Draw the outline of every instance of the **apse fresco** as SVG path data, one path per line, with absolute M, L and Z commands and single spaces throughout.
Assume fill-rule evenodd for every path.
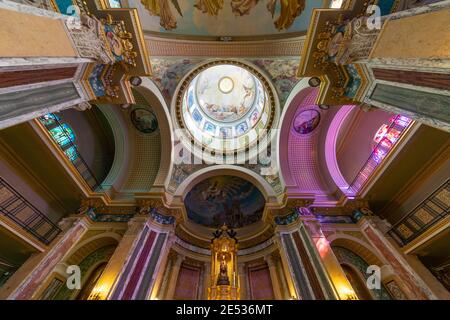
M 246 36 L 275 34 L 287 32 L 305 32 L 309 25 L 312 9 L 324 7 L 324 0 L 294 0 L 290 1 L 280 0 L 249 1 L 243 0 L 177 0 L 165 1 L 163 6 L 157 5 L 157 0 L 129 0 L 129 6 L 138 8 L 142 25 L 144 29 L 149 31 L 164 32 L 188 35 L 215 36 Z
M 261 219 L 265 204 L 265 199 L 259 190 L 250 182 L 239 177 L 231 176 L 218 176 L 206 179 L 197 184 L 187 195 L 184 201 L 189 219 L 199 224 L 210 227 L 217 227 L 226 224 L 234 228 L 242 227 L 254 223 Z

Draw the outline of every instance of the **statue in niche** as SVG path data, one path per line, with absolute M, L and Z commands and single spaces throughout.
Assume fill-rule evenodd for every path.
M 222 256 L 222 260 L 220 261 L 219 274 L 217 282 L 217 285 L 230 285 L 227 268 L 227 263 L 225 259 L 225 256 Z

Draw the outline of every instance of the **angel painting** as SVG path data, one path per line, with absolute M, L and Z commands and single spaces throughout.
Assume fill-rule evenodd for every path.
M 201 182 L 190 191 L 186 197 L 185 202 L 186 208 L 188 212 L 188 216 L 196 222 L 204 225 L 213 226 L 219 226 L 225 223 L 235 226 L 242 226 L 248 221 L 253 221 L 260 218 L 264 205 L 264 198 L 257 188 L 247 181 L 235 176 L 219 176 L 212 177 Z M 255 217 L 249 217 L 255 215 Z

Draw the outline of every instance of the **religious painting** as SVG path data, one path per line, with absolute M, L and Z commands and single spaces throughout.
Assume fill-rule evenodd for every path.
M 201 109 L 205 112 L 207 116 L 216 121 L 227 122 L 232 122 L 238 120 L 248 113 L 253 106 L 255 101 L 256 91 L 255 92 L 256 84 L 255 78 L 250 72 L 243 68 L 232 65 L 217 65 L 209 68 L 199 74 L 196 78 L 195 92 Z M 188 104 L 189 102 L 189 92 L 188 94 Z
M 236 131 L 237 135 L 241 135 L 245 133 L 246 131 L 247 133 L 248 127 L 248 126 L 246 122 L 243 122 L 239 124 L 236 127 Z
M 289 32 L 305 32 L 308 28 L 313 9 L 324 7 L 328 1 L 318 0 L 267 0 L 263 1 L 253 0 L 169 0 L 128 0 L 129 7 L 138 9 L 143 28 L 148 31 L 173 33 L 187 35 L 220 36 L 242 36 L 265 35 Z
M 232 135 L 232 128 L 230 127 L 220 127 L 220 137 L 224 139 L 230 138 Z
M 200 123 L 202 121 L 203 117 L 197 109 L 194 109 L 193 114 L 192 112 L 192 117 L 196 123 Z
M 153 112 L 147 109 L 143 108 L 136 108 L 131 111 L 130 117 L 131 121 L 136 129 L 142 133 L 149 134 L 155 132 L 158 128 L 158 124 L 157 119 Z
M 304 134 L 308 134 L 312 132 L 318 125 L 320 121 L 320 114 L 317 110 L 313 109 L 308 109 L 310 110 L 306 110 L 302 111 L 295 117 L 293 127 L 296 133 L 304 135 Z
M 259 119 L 259 113 L 256 109 L 252 114 L 250 118 L 250 119 L 251 126 L 254 126 L 257 122 Z
M 257 187 L 248 181 L 236 176 L 216 176 L 204 180 L 197 184 L 187 195 L 184 201 L 189 219 L 199 224 L 209 227 L 218 227 L 224 224 L 234 228 L 242 227 L 256 222 L 261 219 L 265 205 L 265 201 L 264 197 Z
M 205 122 L 204 129 L 204 131 L 208 133 L 213 134 L 215 133 L 216 127 L 215 125 L 209 122 Z

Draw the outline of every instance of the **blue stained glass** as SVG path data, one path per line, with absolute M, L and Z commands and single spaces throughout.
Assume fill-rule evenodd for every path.
M 76 149 L 75 146 L 71 146 L 71 147 L 65 150 L 64 152 L 66 155 L 72 162 L 78 158 L 78 154 Z
M 47 126 L 52 124 L 61 119 L 56 115 L 52 113 L 51 113 L 40 117 L 39 120 L 43 125 Z
M 50 130 L 50 133 L 55 141 L 63 148 L 64 147 L 75 140 L 75 136 L 70 126 L 66 124 L 61 124 L 63 125 L 54 128 Z
M 120 0 L 109 0 L 109 4 L 111 8 L 121 8 L 121 4 Z

